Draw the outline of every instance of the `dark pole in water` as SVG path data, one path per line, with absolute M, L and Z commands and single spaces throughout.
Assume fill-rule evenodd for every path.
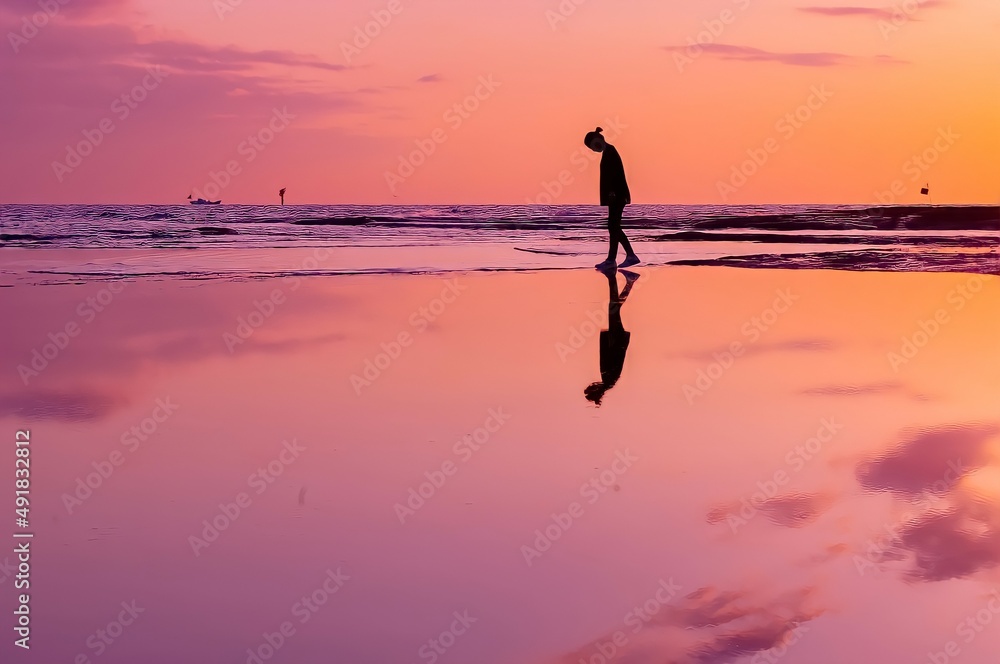
M 281 205 L 284 205 L 284 197 L 286 190 L 286 188 L 281 188 L 279 192 L 279 194 L 281 201 Z

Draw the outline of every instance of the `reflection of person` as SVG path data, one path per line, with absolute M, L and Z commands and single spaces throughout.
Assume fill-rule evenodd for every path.
M 626 178 L 622 159 L 614 146 L 607 143 L 602 134 L 602 130 L 599 126 L 595 131 L 588 133 L 584 140 L 585 145 L 595 152 L 602 153 L 600 172 L 600 205 L 609 208 L 608 224 L 610 245 L 607 259 L 596 266 L 600 269 L 613 268 L 616 262 L 619 242 L 626 252 L 626 259 L 618 266 L 623 268 L 638 264 L 640 260 L 635 254 L 629 241 L 621 227 L 622 216 L 625 206 L 631 203 L 630 193 Z
M 600 363 L 601 381 L 589 385 L 585 390 L 585 397 L 599 407 L 606 392 L 614 386 L 621 375 L 631 334 L 624 329 L 621 317 L 621 309 L 639 275 L 623 270 L 622 274 L 626 277 L 626 286 L 619 295 L 617 276 L 614 271 L 605 272 L 609 283 L 608 329 L 600 332 Z

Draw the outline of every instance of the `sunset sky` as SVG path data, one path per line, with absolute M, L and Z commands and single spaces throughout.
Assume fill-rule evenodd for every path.
M 897 5 L 867 0 L 526 0 L 284 0 L 0 0 L 0 60 L 5 100 L 0 109 L 0 203 L 183 203 L 189 192 L 236 203 L 272 203 L 286 186 L 288 203 L 430 204 L 435 203 L 597 203 L 597 171 L 582 150 L 582 135 L 600 124 L 623 155 L 635 203 L 874 203 L 927 201 L 918 188 L 930 181 L 935 203 L 997 203 L 1000 198 L 1000 3 L 995 0 L 911 0 Z M 367 23 L 374 38 L 358 40 Z M 432 155 L 413 155 L 421 143 Z

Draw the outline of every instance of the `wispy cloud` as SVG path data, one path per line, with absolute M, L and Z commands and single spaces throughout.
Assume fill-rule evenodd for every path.
M 621 645 L 613 661 L 637 664 L 654 664 L 668 661 L 678 664 L 722 664 L 753 656 L 755 661 L 772 648 L 787 648 L 809 630 L 807 624 L 825 613 L 820 603 L 818 590 L 814 587 L 795 588 L 774 597 L 752 589 L 726 590 L 713 586 L 705 586 L 659 609 L 638 635 L 632 633 L 622 641 L 623 631 L 607 633 L 580 648 L 554 660 L 554 664 L 572 664 L 593 658 L 601 646 L 613 640 Z
M 900 9 L 891 7 L 836 6 L 807 6 L 798 8 L 800 12 L 824 16 L 839 17 L 860 17 L 884 20 L 891 20 L 895 17 L 904 14 Z M 925 9 L 944 6 L 948 3 L 944 0 L 922 0 L 919 4 L 919 9 Z M 909 20 L 912 16 L 906 15 Z
M 110 17 L 118 16 L 125 13 L 131 0 L 89 0 L 85 2 L 58 2 L 57 13 L 64 17 L 79 18 L 84 19 L 96 17 L 106 21 Z M 30 16 L 46 9 L 36 0 L 0 0 L 0 15 L 7 14 L 11 16 Z
M 783 52 L 769 51 L 753 47 L 722 44 L 705 44 L 700 47 L 705 54 L 724 60 L 747 62 L 772 62 L 791 66 L 828 67 L 861 64 L 901 64 L 906 62 L 890 56 L 882 55 L 868 57 L 832 52 Z M 686 52 L 691 46 L 664 46 L 664 50 L 671 52 Z
M 122 395 L 111 395 L 82 388 L 78 390 L 40 390 L 34 389 L 12 393 L 0 393 L 0 416 L 21 418 L 29 420 L 49 420 L 63 422 L 83 422 L 101 419 L 117 408 L 127 404 L 127 399 Z
M 218 48 L 191 42 L 167 41 L 157 41 L 144 44 L 135 44 L 134 51 L 138 55 L 160 63 L 193 71 L 235 71 L 248 70 L 259 65 L 273 65 L 329 71 L 344 71 L 348 69 L 346 65 L 329 63 L 315 57 L 287 51 L 270 50 L 252 51 L 231 47 Z
M 892 18 L 892 10 L 884 8 L 863 7 L 853 6 L 832 7 L 824 6 L 798 7 L 798 11 L 805 13 L 837 17 L 852 17 L 857 16 L 871 18 L 883 19 L 887 20 Z
M 143 66 L 155 64 L 193 73 L 220 72 L 251 72 L 265 66 L 277 66 L 339 72 L 349 69 L 346 65 L 330 63 L 311 55 L 279 50 L 249 50 L 232 46 L 218 47 L 190 41 L 174 40 L 140 40 L 136 32 L 126 26 L 108 25 L 94 26 L 73 22 L 52 26 L 49 31 L 53 39 L 47 42 L 43 51 L 26 50 L 19 59 L 28 59 L 45 67 L 62 66 L 79 70 L 94 63 Z
M 820 338 L 799 338 L 773 342 L 760 342 L 747 347 L 745 351 L 746 356 L 773 353 L 800 352 L 826 352 L 838 349 L 838 344 L 831 340 Z M 682 352 L 666 354 L 666 357 L 676 357 L 691 360 L 713 362 L 719 353 L 724 353 L 729 350 L 729 346 L 720 346 L 696 352 Z
M 419 83 L 434 83 L 444 81 L 443 77 L 439 74 L 431 74 L 420 77 L 417 81 Z
M 789 528 L 800 528 L 814 522 L 833 505 L 835 498 L 831 494 L 809 493 L 795 493 L 772 497 L 761 503 L 758 508 L 773 524 Z M 714 507 L 706 514 L 706 521 L 710 524 L 724 523 L 730 515 L 738 514 L 743 505 L 739 502 L 732 502 Z
M 880 456 L 865 461 L 858 466 L 857 477 L 860 484 L 864 489 L 874 492 L 885 491 L 904 496 L 916 496 L 926 491 L 940 492 L 951 489 L 967 473 L 990 463 L 988 442 L 1000 433 L 1000 425 L 967 424 L 941 427 L 920 431 Z M 948 475 L 947 481 L 941 480 Z
M 907 397 L 922 401 L 930 399 L 928 395 L 912 391 L 902 383 L 894 381 L 886 381 L 863 384 L 834 384 L 808 388 L 800 391 L 799 394 L 810 396 L 850 397 L 863 397 L 877 395 L 895 395 Z
M 279 105 L 293 105 L 301 115 L 360 106 L 358 99 L 344 90 L 332 89 L 328 82 L 315 81 L 313 77 L 340 76 L 346 66 L 329 63 L 313 55 L 281 50 L 254 50 L 232 46 L 220 47 L 179 39 L 142 41 L 135 30 L 123 25 L 92 25 L 75 21 L 64 21 L 47 27 L 45 48 L 25 49 L 15 58 L 0 59 L 0 75 L 16 77 L 31 69 L 35 84 L 21 91 L 19 104 L 0 108 L 0 121 L 34 118 L 50 122 L 74 124 L 58 108 L 73 107 L 80 114 L 107 113 L 108 104 L 144 78 L 148 67 L 163 68 L 169 75 L 170 94 L 148 108 L 147 115 L 163 115 L 157 121 L 166 121 L 179 112 L 190 118 L 198 115 L 214 117 L 259 115 L 261 111 Z

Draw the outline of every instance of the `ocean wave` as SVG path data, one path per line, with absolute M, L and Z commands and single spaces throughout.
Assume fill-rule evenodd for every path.
M 4 232 L 0 239 L 4 247 L 126 248 L 165 247 L 287 247 L 319 242 L 335 245 L 402 243 L 445 246 L 477 242 L 531 241 L 567 241 L 604 242 L 606 210 L 596 206 L 294 206 L 2 205 L 0 209 Z M 641 242 L 712 242 L 870 244 L 932 245 L 977 247 L 988 246 L 1000 233 L 1000 206 L 698 206 L 632 205 L 627 208 L 622 225 Z

